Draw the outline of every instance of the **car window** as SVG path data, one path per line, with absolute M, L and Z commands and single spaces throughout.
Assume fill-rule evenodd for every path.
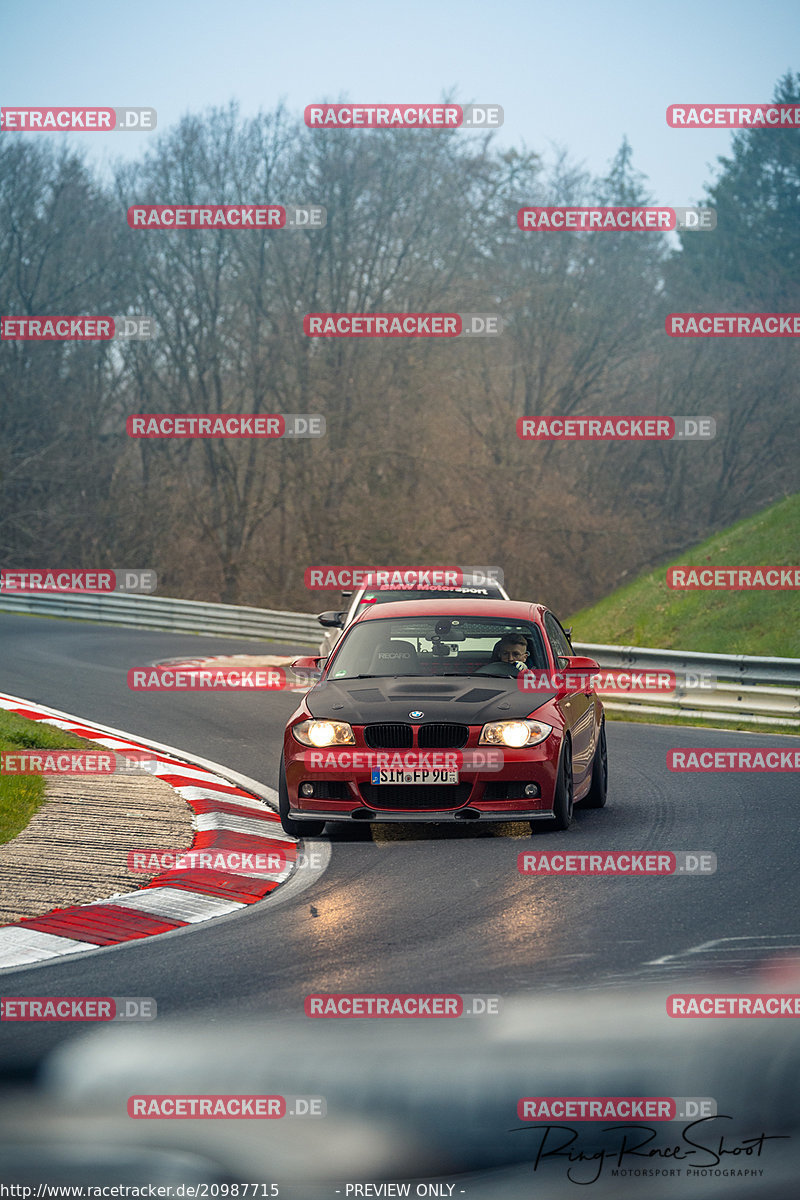
M 555 616 L 552 613 L 550 614 L 554 621 L 556 627 L 559 631 L 564 641 L 568 648 L 568 651 L 570 656 L 574 655 L 574 650 L 572 646 L 571 638 L 570 636 Z
M 544 669 L 547 665 L 543 642 L 536 626 L 530 622 L 468 616 L 452 617 L 446 614 L 411 617 L 397 617 L 355 622 L 340 642 L 330 679 L 385 675 L 473 675 L 478 668 L 490 662 L 497 642 L 508 634 L 522 635 L 528 648 L 526 659 L 529 666 Z
M 569 658 L 573 652 L 567 637 L 560 624 L 551 612 L 546 612 L 544 619 L 545 626 L 553 653 L 559 667 L 563 667 L 567 664 L 559 660 Z

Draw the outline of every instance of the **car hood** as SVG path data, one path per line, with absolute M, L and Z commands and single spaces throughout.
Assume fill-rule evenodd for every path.
M 492 720 L 524 718 L 556 695 L 554 691 L 524 692 L 519 690 L 516 680 L 488 676 L 452 677 L 387 677 L 324 681 L 307 693 L 306 704 L 312 715 L 319 718 L 336 718 L 358 725 L 378 723 L 409 723 L 411 710 L 421 710 L 424 716 L 410 722 L 414 724 L 437 722 L 479 725 Z

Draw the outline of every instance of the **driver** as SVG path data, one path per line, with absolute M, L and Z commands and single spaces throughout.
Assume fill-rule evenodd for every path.
M 521 634 L 510 633 L 503 636 L 494 646 L 490 663 L 478 668 L 476 673 L 497 674 L 502 673 L 491 668 L 493 664 L 503 663 L 509 665 L 508 675 L 513 677 L 517 673 L 528 670 L 527 666 L 528 646 L 525 637 Z
M 513 663 L 520 669 L 525 669 L 528 650 L 526 639 L 521 635 L 508 634 L 499 640 L 493 648 L 492 661 L 498 662 Z

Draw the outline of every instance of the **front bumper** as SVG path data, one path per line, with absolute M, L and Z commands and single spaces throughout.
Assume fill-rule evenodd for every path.
M 561 739 L 550 736 L 545 743 L 526 749 L 505 750 L 502 768 L 498 771 L 462 769 L 458 785 L 372 785 L 369 768 L 327 769 L 312 764 L 314 751 L 304 751 L 287 741 L 285 748 L 286 778 L 291 819 L 298 820 L 401 822 L 533 821 L 552 817 Z M 302 784 L 312 784 L 317 794 L 308 796 L 299 793 Z M 531 783 L 538 787 L 538 795 L 523 795 L 523 788 Z

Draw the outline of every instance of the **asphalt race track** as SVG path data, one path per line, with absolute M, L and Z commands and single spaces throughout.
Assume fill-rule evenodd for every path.
M 239 913 L 171 934 L 36 967 L 2 972 L 3 995 L 155 996 L 161 1017 L 224 1013 L 225 1017 L 301 1016 L 307 992 L 443 992 L 511 994 L 587 989 L 663 981 L 665 996 L 686 968 L 686 959 L 654 966 L 652 961 L 726 938 L 753 938 L 725 957 L 729 977 L 756 978 L 770 956 L 800 944 L 796 911 L 796 848 L 787 834 L 796 821 L 796 777 L 792 773 L 672 775 L 665 766 L 671 746 L 798 745 L 796 738 L 609 722 L 610 803 L 603 811 L 579 812 L 569 832 L 531 834 L 528 825 L 333 827 L 331 860 L 323 875 L 294 898 L 267 900 Z M 0 690 L 193 752 L 275 787 L 283 726 L 298 699 L 290 694 L 131 693 L 126 686 L 127 669 L 169 657 L 258 652 L 255 642 L 124 629 L 77 622 L 1 614 L 0 621 Z M 651 878 L 529 878 L 517 873 L 517 854 L 535 845 L 536 849 L 714 851 L 719 863 L 715 876 Z M 56 1043 L 83 1033 L 83 1026 L 43 1022 L 0 1027 L 0 1069 L 9 1077 L 27 1074 Z M 690 957 L 693 969 L 714 967 L 714 950 Z M 308 653 L 308 649 L 269 643 L 268 653 Z

